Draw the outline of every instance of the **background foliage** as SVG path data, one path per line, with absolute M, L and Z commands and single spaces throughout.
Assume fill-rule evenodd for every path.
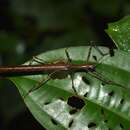
M 111 47 L 113 47 L 113 43 L 109 37 L 104 31 L 106 29 L 109 22 L 114 22 L 120 19 L 124 16 L 130 13 L 130 2 L 127 0 L 110 0 L 106 1 L 100 0 L 70 0 L 72 1 L 66 0 L 10 0 L 1 0 L 0 3 L 0 59 L 0 65 L 14 65 L 23 63 L 34 55 L 38 54 L 47 50 L 49 50 L 64 47 L 73 46 L 88 45 L 90 41 L 97 41 L 99 44 Z M 1 80 L 0 83 L 0 129 L 6 130 L 19 129 L 43 129 L 33 118 L 28 111 L 25 106 L 13 84 L 5 80 Z

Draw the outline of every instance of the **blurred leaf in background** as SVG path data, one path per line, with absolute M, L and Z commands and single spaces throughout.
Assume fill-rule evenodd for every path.
M 118 14 L 121 9 L 122 4 L 122 0 L 111 0 L 107 1 L 101 0 L 92 0 L 88 2 L 90 7 L 90 9 L 91 7 L 93 11 L 102 16 L 113 17 L 114 17 Z

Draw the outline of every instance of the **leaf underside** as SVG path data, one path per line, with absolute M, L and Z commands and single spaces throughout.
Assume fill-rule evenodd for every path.
M 96 72 L 90 72 L 86 73 L 84 72 L 80 72 L 74 73 L 74 86 L 76 90 L 77 96 L 72 87 L 72 81 L 69 75 L 59 79 L 58 77 L 50 80 L 45 84 L 38 89 L 34 91 L 29 93 L 24 99 L 25 102 L 29 109 L 37 120 L 48 130 L 126 130 L 130 129 L 130 75 L 130 58 L 129 54 L 123 51 L 119 51 L 115 50 L 114 56 L 110 56 L 108 48 L 100 47 L 99 48 L 102 52 L 108 55 L 102 56 L 98 49 L 92 48 L 91 54 L 89 59 L 89 63 L 95 64 L 96 68 Z M 26 76 L 10 78 L 14 83 L 17 87 L 19 91 L 22 96 L 26 95 L 31 88 L 36 86 L 39 82 L 47 79 L 47 74 L 42 75 L 38 75 Z M 74 47 L 68 48 L 68 52 L 71 59 L 74 64 L 79 64 L 86 63 L 87 55 L 88 57 L 89 47 L 82 46 L 80 47 Z M 37 56 L 38 58 L 43 60 L 49 63 L 53 63 L 58 61 L 69 62 L 65 53 L 65 48 L 43 53 Z M 39 63 L 33 62 L 34 65 Z

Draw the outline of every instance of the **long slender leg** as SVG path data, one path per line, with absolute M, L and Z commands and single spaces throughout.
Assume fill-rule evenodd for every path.
M 33 65 L 31 64 L 35 61 L 37 63 L 42 65 L 46 63 L 44 60 L 39 58 L 35 56 L 32 56 L 34 57 L 30 60 L 29 65 Z
M 27 94 L 22 97 L 26 98 L 26 96 L 30 94 L 32 92 L 38 89 L 43 85 L 47 83 L 51 78 L 51 76 L 57 72 L 58 71 L 53 71 L 55 72 L 50 73 L 45 81 L 45 79 L 44 79 L 40 81 L 37 85 L 32 87 L 32 88 L 26 93 Z M 30 59 L 29 65 L 32 65 L 33 62 L 35 62 L 39 64 L 44 65 L 46 62 L 42 59 L 39 58 L 35 56 L 34 55 L 31 61 Z
M 92 47 L 93 46 L 100 54 L 100 55 L 104 56 L 110 54 L 108 53 L 103 53 L 102 50 L 99 49 L 95 43 L 97 43 L 95 41 L 91 41 L 90 43 Z
M 49 74 L 46 79 L 42 79 L 37 85 L 32 87 L 23 97 L 23 98 L 27 98 L 25 97 L 27 96 L 32 92 L 40 88 L 41 88 L 41 86 L 45 85 L 51 78 L 52 75 L 59 71 L 58 69 L 57 71 L 55 71 Z
M 75 88 L 74 81 L 74 74 L 71 70 L 69 74 L 70 74 L 70 76 L 72 83 L 72 88 L 76 94 L 77 96 L 77 92 Z M 67 48 L 66 47 L 65 52 L 69 63 L 72 63 L 72 58 L 71 60 L 68 50 L 67 52 Z
M 104 76 L 99 73 L 95 72 L 91 73 L 93 72 L 88 72 L 88 73 L 97 79 L 98 79 L 107 84 L 111 85 L 115 85 L 120 87 L 126 89 L 130 90 L 129 88 L 127 88 L 123 85 L 111 80 L 104 78 Z
M 89 61 L 91 54 L 92 48 L 95 48 L 102 56 L 106 55 L 96 46 L 94 41 L 91 41 L 90 44 L 92 45 L 90 45 L 87 57 L 86 63 L 89 63 Z M 96 56 L 93 56 L 94 60 L 97 61 L 97 60 Z
M 68 50 L 67 49 L 69 48 L 66 48 L 65 51 L 65 53 L 67 57 L 69 63 L 72 63 L 72 59 L 70 57 Z
M 32 87 L 23 97 L 25 99 L 29 94 L 38 89 L 43 85 L 47 83 L 51 78 L 52 77 L 49 77 L 45 80 L 41 80 L 37 85 Z
M 102 81 L 102 82 L 112 85 L 120 86 L 118 87 L 129 89 L 127 88 L 121 84 L 120 84 L 116 82 L 105 78 L 103 74 L 102 76 L 102 74 L 97 72 L 97 71 L 92 72 L 90 71 L 86 72 L 88 73 L 92 76 Z M 107 55 L 110 55 L 110 52 L 106 53 L 103 53 L 98 47 L 94 45 L 94 48 L 103 56 L 97 61 L 98 63 L 94 65 L 94 69 L 95 68 L 99 65 L 101 65 L 99 64 L 103 61 L 101 60 L 105 60 L 102 58 Z M 91 55 L 89 53 L 91 53 L 91 48 L 90 50 L 89 48 L 90 52 L 87 54 Z M 89 60 L 88 58 L 87 60 Z M 90 56 L 89 55 L 89 57 L 90 57 Z
M 93 56 L 93 57 L 96 61 L 97 62 L 94 66 L 96 69 L 96 66 L 100 65 L 100 64 L 104 59 L 103 60 L 104 56 L 109 55 L 109 52 L 105 53 L 101 51 L 103 50 L 100 50 L 100 48 L 96 46 L 95 42 L 93 41 L 91 41 L 91 44 L 88 55 L 90 55 L 92 49 L 93 46 L 97 51 L 98 51 L 101 56 L 98 60 L 97 60 L 96 56 Z M 89 57 L 88 59 L 87 57 L 87 63 L 88 63 L 90 56 Z
M 92 46 L 90 46 L 87 58 L 86 62 L 88 63 L 91 55 Z
M 91 41 L 90 44 L 92 45 L 90 45 L 88 53 L 86 62 L 89 63 L 89 61 L 92 51 L 93 46 L 100 54 L 101 55 L 103 56 L 97 61 L 97 60 L 96 56 L 93 56 L 94 60 L 95 58 L 96 64 L 95 63 L 94 68 L 96 68 L 96 66 L 100 64 L 99 61 L 107 54 L 105 54 L 96 46 L 94 41 Z M 89 70 L 85 73 L 90 73 L 90 74 L 93 73 L 95 73 L 90 71 L 90 72 L 89 71 Z M 96 77 L 96 76 L 95 75 L 95 77 Z

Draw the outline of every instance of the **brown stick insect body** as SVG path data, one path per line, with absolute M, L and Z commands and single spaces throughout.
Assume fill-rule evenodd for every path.
M 54 64 L 55 63 L 49 64 L 44 64 L 44 60 L 43 63 L 41 58 L 39 63 L 38 59 L 40 58 L 35 57 L 31 60 L 37 61 L 35 62 L 42 64 L 40 65 L 26 65 L 16 66 L 0 67 L 0 77 L 5 77 L 16 76 L 29 75 L 44 74 L 48 74 L 48 78 L 47 79 L 40 82 L 39 83 L 37 86 L 35 86 L 27 92 L 27 93 L 24 97 L 28 95 L 31 92 L 39 88 L 50 80 L 53 74 L 56 74 L 58 72 L 62 72 L 64 71 L 68 73 L 69 74 L 72 81 L 72 88 L 77 95 L 77 92 L 74 86 L 74 73 L 77 72 L 89 72 L 87 71 L 91 72 L 95 71 L 95 66 L 92 64 L 73 64 L 68 52 L 66 48 L 65 51 L 65 53 L 67 57 L 68 61 L 67 63 L 62 63 L 58 62 Z M 90 53 L 87 58 L 87 62 L 90 56 Z M 91 51 L 91 47 L 89 50 L 89 54 Z
M 0 77 L 20 76 L 25 75 L 30 75 L 45 74 L 49 74 L 47 79 L 42 81 L 43 82 L 39 82 L 39 84 L 28 91 L 26 95 L 24 97 L 28 95 L 31 92 L 39 88 L 50 80 L 52 75 L 56 73 L 57 72 L 64 72 L 62 71 L 68 72 L 72 81 L 72 88 L 77 95 L 77 92 L 74 86 L 74 73 L 77 72 L 86 72 L 93 76 L 94 77 L 108 84 L 112 84 L 116 85 L 120 87 L 124 87 L 124 86 L 117 83 L 113 81 L 104 79 L 103 76 L 102 76 L 97 73 L 96 72 L 96 65 L 92 64 L 87 64 L 90 57 L 90 55 L 92 47 L 90 47 L 87 58 L 87 63 L 85 64 L 73 64 L 71 59 L 67 50 L 65 48 L 65 52 L 68 60 L 68 63 L 62 63 L 58 62 L 54 64 L 55 63 L 49 64 L 44 64 L 43 62 L 39 63 L 42 65 L 24 65 L 16 66 L 0 67 Z M 102 56 L 106 55 L 107 54 L 103 54 L 100 50 L 98 50 Z
M 12 66 L 4 67 L 0 67 L 0 77 L 6 77 L 15 76 L 30 75 L 42 74 L 49 73 L 57 71 L 66 71 L 70 72 L 71 71 L 75 72 L 88 71 L 95 71 L 95 69 L 94 65 L 90 64 L 80 64 L 80 65 L 65 63 L 66 64 L 57 63 L 55 64 L 35 65 L 28 65 Z

